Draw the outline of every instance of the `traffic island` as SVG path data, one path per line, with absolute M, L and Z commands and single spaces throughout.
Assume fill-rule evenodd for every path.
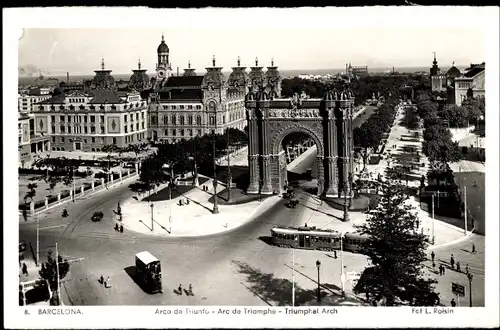
M 238 188 L 231 188 L 231 200 L 228 200 L 228 189 L 224 188 L 223 190 L 217 192 L 218 200 L 217 200 L 219 205 L 235 205 L 244 204 L 250 202 L 259 201 L 263 201 L 269 197 L 274 195 L 248 194 L 242 190 Z M 208 199 L 208 203 L 213 203 L 214 199 L 214 195 Z

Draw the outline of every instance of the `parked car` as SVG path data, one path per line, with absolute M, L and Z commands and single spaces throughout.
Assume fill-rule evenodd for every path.
M 104 216 L 102 211 L 98 211 L 94 212 L 94 213 L 92 217 L 92 221 L 94 222 L 101 221 L 101 220 L 103 217 Z

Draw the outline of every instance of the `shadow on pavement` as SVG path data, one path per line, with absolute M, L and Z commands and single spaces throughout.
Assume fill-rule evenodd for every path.
M 125 271 L 129 276 L 141 289 L 143 291 L 148 294 L 150 294 L 149 290 L 147 290 L 139 279 L 137 278 L 136 269 L 135 265 L 131 266 L 129 266 L 124 268 Z
M 281 278 L 277 278 L 271 273 L 264 273 L 258 269 L 244 262 L 232 260 L 232 263 L 237 267 L 237 271 L 246 276 L 246 281 L 240 283 L 267 304 L 271 306 L 292 306 L 292 282 L 287 279 Z M 308 290 L 301 287 L 295 283 L 295 306 L 303 305 L 307 305 L 316 300 L 317 296 L 317 289 Z M 331 290 L 338 290 L 337 286 L 327 283 L 322 284 L 321 297 L 332 296 L 341 296 Z M 315 284 L 317 282 L 311 279 Z
M 261 237 L 257 238 L 266 244 L 271 246 L 275 246 L 274 245 L 272 241 L 272 237 L 268 236 L 259 236 Z

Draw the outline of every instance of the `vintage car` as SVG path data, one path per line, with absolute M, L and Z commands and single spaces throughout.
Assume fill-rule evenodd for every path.
M 96 211 L 92 216 L 92 221 L 94 222 L 101 221 L 101 220 L 103 217 L 104 216 L 102 211 Z

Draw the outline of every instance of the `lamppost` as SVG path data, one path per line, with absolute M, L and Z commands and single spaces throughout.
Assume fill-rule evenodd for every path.
M 226 128 L 226 137 L 227 153 L 228 173 L 227 183 L 228 195 L 228 202 L 231 201 L 231 193 L 232 177 L 230 163 L 230 157 L 229 132 L 229 128 Z
M 193 160 L 194 164 L 194 177 L 193 182 L 194 186 L 198 187 L 199 186 L 198 173 L 197 169 L 197 165 L 195 157 L 191 156 L 188 158 L 191 160 Z
M 434 194 L 432 194 L 432 234 L 431 241 L 434 246 L 435 240 L 435 222 L 434 205 Z
M 317 296 L 317 301 L 320 302 L 321 300 L 320 282 L 320 269 L 321 263 L 318 259 L 316 262 L 317 271 L 318 275 L 318 281 Z
M 153 231 L 154 222 L 153 217 L 154 205 L 152 201 L 150 205 L 151 209 L 151 231 Z
M 217 119 L 217 112 L 216 105 L 212 102 L 207 111 L 208 114 L 210 114 L 209 110 L 213 108 L 214 116 L 214 120 L 213 141 L 213 182 L 214 192 L 213 196 L 214 202 L 212 214 L 218 214 L 219 212 L 218 208 L 217 195 L 217 177 L 216 156 L 216 141 Z
M 345 231 L 341 233 L 340 238 L 340 242 L 341 260 L 341 287 L 342 297 L 345 297 L 344 282 L 345 282 L 344 275 L 343 255 L 343 241 L 346 233 Z
M 343 186 L 344 194 L 344 203 L 343 208 L 344 212 L 343 217 L 343 221 L 345 222 L 349 221 L 348 207 L 347 202 L 347 181 L 344 181 L 344 188 Z
M 467 275 L 467 277 L 469 281 L 469 301 L 470 307 L 474 306 L 472 304 L 472 284 L 473 274 L 469 272 Z

